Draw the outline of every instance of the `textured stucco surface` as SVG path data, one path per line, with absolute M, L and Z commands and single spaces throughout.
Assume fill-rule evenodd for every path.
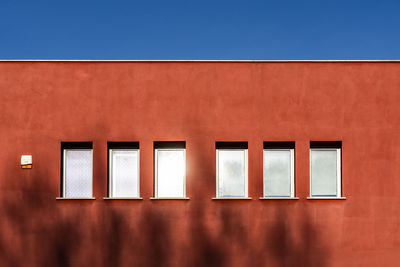
M 120 63 L 114 62 L 0 62 L 0 266 L 397 266 L 400 249 L 400 81 L 400 63 L 302 63 L 132 62 Z M 191 200 L 157 201 L 148 199 L 153 195 L 153 141 L 186 141 L 187 173 L 187 195 Z M 341 140 L 343 145 L 342 158 L 342 191 L 347 200 L 306 200 L 309 193 L 309 144 L 311 140 Z M 249 175 L 249 200 L 212 201 L 215 194 L 215 141 L 248 141 Z M 103 200 L 107 191 L 107 141 L 140 141 L 141 201 L 126 200 L 110 201 Z M 60 194 L 60 141 L 92 141 L 94 157 L 94 200 L 55 200 Z M 263 141 L 295 141 L 296 200 L 259 200 L 263 193 L 262 176 L 262 155 Z M 19 163 L 21 154 L 32 154 L 34 164 L 32 170 L 21 170 Z

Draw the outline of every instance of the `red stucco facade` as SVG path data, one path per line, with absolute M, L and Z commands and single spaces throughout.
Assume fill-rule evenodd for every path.
M 106 62 L 0 62 L 0 266 L 397 266 L 400 245 L 400 64 L 377 62 Z M 186 191 L 190 200 L 149 200 L 153 195 L 153 141 L 186 141 L 187 176 Z M 342 140 L 342 191 L 347 200 L 309 200 L 309 145 L 311 140 L 321 141 Z M 102 200 L 107 194 L 107 141 L 140 141 L 140 189 L 142 200 Z M 211 200 L 215 195 L 215 141 L 248 141 L 248 184 L 250 200 Z M 93 194 L 96 200 L 55 200 L 60 194 L 60 141 L 93 141 Z M 295 141 L 295 175 L 297 200 L 259 200 L 263 193 L 263 141 Z M 21 169 L 19 157 L 24 154 L 33 154 L 33 169 Z

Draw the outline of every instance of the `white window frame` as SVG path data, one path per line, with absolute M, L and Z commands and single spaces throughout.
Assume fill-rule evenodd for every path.
M 93 149 L 87 148 L 89 149 L 81 148 L 66 148 L 64 149 L 63 150 L 63 177 L 62 182 L 63 192 L 62 197 L 56 199 L 95 199 L 93 196 L 93 153 Z M 91 197 L 67 197 L 66 194 L 66 152 L 68 151 L 91 151 L 92 171 L 91 180 L 92 178 L 92 188 Z
M 263 149 L 263 195 L 262 199 L 284 199 L 286 198 L 291 199 L 295 199 L 295 180 L 294 159 L 294 149 L 292 148 L 276 148 L 278 149 L 272 148 L 266 148 L 268 149 Z M 264 165 L 265 161 L 264 155 L 264 151 L 290 151 L 290 169 L 291 167 L 290 174 L 290 195 L 289 197 L 283 196 L 266 196 L 265 187 L 265 180 Z
M 252 199 L 248 197 L 248 149 L 244 149 L 240 148 L 236 149 L 230 149 L 218 148 L 220 149 L 216 149 L 216 197 L 212 199 Z M 245 184 L 244 182 L 245 189 L 244 187 L 245 196 L 241 197 L 232 197 L 220 196 L 219 193 L 219 152 L 222 151 L 230 151 L 235 152 L 240 151 L 244 151 L 244 155 L 245 173 Z
M 154 156 L 154 197 L 150 199 L 188 199 L 186 196 L 186 178 L 187 174 L 186 173 L 186 149 L 184 148 L 155 148 L 154 151 L 155 155 Z M 184 153 L 184 169 L 183 188 L 183 196 L 181 197 L 159 197 L 158 194 L 158 151 L 183 151 Z
M 109 187 L 108 198 L 113 199 L 131 199 L 129 198 L 136 199 L 141 199 L 140 194 L 140 149 L 117 148 L 116 148 L 112 148 L 114 149 L 109 149 Z M 113 151 L 137 151 L 138 155 L 137 166 L 137 178 L 138 176 L 137 183 L 137 197 L 114 197 L 112 193 L 113 179 L 112 170 L 113 172 Z
M 341 148 L 310 148 L 310 153 L 309 157 L 310 163 L 310 195 L 307 199 L 344 199 L 346 198 L 342 197 L 341 186 L 342 182 L 341 181 L 342 177 L 341 170 L 341 164 L 342 166 L 341 159 Z M 337 188 L 336 193 L 337 191 L 336 196 L 327 196 L 317 195 L 313 196 L 312 191 L 312 151 L 336 151 L 337 157 L 337 177 L 336 186 Z

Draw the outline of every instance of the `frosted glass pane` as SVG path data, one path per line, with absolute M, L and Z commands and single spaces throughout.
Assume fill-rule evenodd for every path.
M 311 184 L 312 192 L 312 196 L 337 196 L 337 151 L 329 150 L 311 150 L 311 170 L 312 186 Z
M 227 151 L 219 150 L 218 166 L 218 197 L 245 197 L 245 151 Z
M 170 150 L 159 150 L 157 153 L 158 168 L 157 173 L 158 177 L 157 182 L 157 191 L 158 197 L 185 197 L 184 192 L 185 166 L 185 158 L 183 150 L 176 151 Z
M 92 150 L 65 150 L 65 197 L 92 197 Z
M 290 150 L 264 150 L 264 191 L 266 197 L 291 197 L 291 154 Z
M 112 150 L 112 197 L 139 197 L 138 192 L 138 155 L 138 151 Z

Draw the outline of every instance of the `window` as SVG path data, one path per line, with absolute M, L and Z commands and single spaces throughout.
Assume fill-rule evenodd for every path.
M 186 198 L 186 142 L 154 142 L 155 168 L 155 183 L 154 198 L 158 199 L 167 198 Z
M 62 198 L 92 198 L 92 163 L 93 159 L 92 152 L 92 142 L 61 142 L 61 148 L 62 152 L 61 156 L 62 160 L 61 162 L 62 168 Z
M 248 198 L 248 146 L 247 142 L 216 142 L 216 198 Z
M 310 168 L 311 184 L 310 182 L 311 190 L 311 198 L 341 198 L 341 142 L 310 142 Z
M 109 168 L 109 198 L 140 198 L 139 157 L 139 142 L 108 142 Z
M 295 142 L 264 142 L 263 160 L 264 162 L 264 198 L 294 198 L 294 152 Z

